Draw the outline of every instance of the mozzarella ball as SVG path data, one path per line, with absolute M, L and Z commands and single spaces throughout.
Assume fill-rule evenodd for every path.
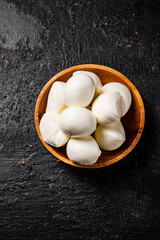
M 98 159 L 101 153 L 101 150 L 100 150 L 98 145 L 94 139 L 93 137 L 89 136 L 87 137 L 80 138 L 74 139 L 70 139 L 67 145 L 66 151 L 69 159 L 74 162 L 81 165 L 91 165 L 95 163 Z
M 60 147 L 65 145 L 69 139 L 69 137 L 59 128 L 58 124 L 59 118 L 59 114 L 58 114 L 55 112 L 46 112 L 42 117 L 40 123 L 40 130 L 43 140 L 49 144 L 55 147 Z
M 96 129 L 96 119 L 94 115 L 93 115 L 91 111 L 85 108 L 79 107 L 70 107 L 66 109 L 61 113 L 59 121 L 59 126 L 62 131 L 66 134 L 72 137 L 74 137 L 76 138 L 88 136 L 93 133 Z
M 95 138 L 100 148 L 107 151 L 111 151 L 116 149 L 118 148 L 124 143 L 125 139 L 125 132 L 123 126 L 121 122 L 119 122 L 112 125 L 104 126 L 99 125 L 96 130 L 95 133 Z
M 95 73 L 87 71 L 83 71 L 79 70 L 81 71 L 77 71 L 73 73 L 73 76 L 75 76 L 82 73 L 85 74 L 89 75 L 92 79 L 94 81 L 95 87 L 95 97 L 101 94 L 102 92 L 102 84 L 100 79 Z
M 53 111 L 57 111 L 57 113 L 59 113 L 65 108 L 64 93 L 64 89 L 65 83 L 60 81 L 57 81 L 53 83 L 49 93 L 47 103 L 46 112 Z
M 89 105 L 93 98 L 95 91 L 95 86 L 93 81 L 91 77 L 85 74 L 77 74 L 79 75 L 72 76 L 66 83 L 64 91 L 65 104 L 68 106 L 73 106 L 86 107 Z
M 119 93 L 117 92 L 106 92 L 108 93 L 104 93 L 98 96 L 93 103 L 92 107 L 92 111 L 96 118 L 98 123 L 105 126 L 112 123 L 116 122 L 120 120 L 121 112 L 121 103 L 122 99 Z
M 105 93 L 112 91 L 116 91 L 119 92 L 122 98 L 122 112 L 121 117 L 125 115 L 129 109 L 130 108 L 132 99 L 131 94 L 128 88 L 124 85 L 120 83 L 116 82 L 113 82 L 106 84 L 102 87 L 102 91 Z

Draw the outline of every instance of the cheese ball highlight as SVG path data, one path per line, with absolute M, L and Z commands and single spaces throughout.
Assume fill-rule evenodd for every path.
M 110 82 L 112 83 L 105 84 L 102 88 L 102 90 L 104 93 L 118 91 L 122 98 L 122 112 L 121 117 L 122 117 L 126 114 L 130 107 L 131 106 L 132 98 L 131 94 L 128 88 L 124 85 L 120 83 L 114 82 Z
M 74 76 L 75 76 L 82 73 L 85 74 L 89 75 L 92 79 L 94 81 L 95 87 L 95 94 L 94 98 L 95 98 L 102 93 L 102 84 L 100 79 L 96 74 L 92 72 L 79 70 L 79 71 L 74 72 L 73 75 Z
M 67 81 L 64 89 L 64 93 L 65 103 L 68 107 L 77 106 L 82 107 L 86 107 L 89 105 L 93 98 L 95 93 L 95 87 L 94 83 L 92 79 L 89 75 L 83 74 L 82 73 L 74 76 L 73 76 Z
M 117 92 L 107 92 L 109 93 L 104 93 L 98 96 L 93 103 L 92 107 L 92 111 L 96 118 L 98 123 L 101 125 L 106 126 L 109 124 L 119 121 L 121 116 L 121 104 L 122 99 L 119 93 Z
M 53 83 L 49 93 L 47 103 L 46 112 L 50 112 L 54 111 L 58 113 L 59 113 L 64 109 L 65 109 L 64 91 L 65 84 L 66 83 L 59 81 L 57 81 Z
M 92 134 L 96 129 L 96 125 L 97 125 L 95 116 L 94 116 L 92 112 L 86 108 L 78 107 L 69 107 L 62 112 L 59 119 L 59 126 L 62 131 L 66 134 L 72 137 L 77 138 L 88 136 Z
M 54 112 L 46 112 L 42 117 L 40 123 L 40 130 L 43 140 L 49 144 L 55 147 L 61 147 L 65 145 L 69 139 L 69 136 L 68 136 L 60 129 L 58 125 L 59 115 Z
M 95 138 L 97 142 L 101 149 L 108 151 L 112 151 L 120 147 L 124 142 L 126 138 L 125 137 L 125 132 L 123 126 L 121 122 L 117 122 L 119 123 L 111 124 L 113 125 L 103 126 L 99 125 L 96 130 L 95 133 Z
M 101 151 L 97 143 L 93 137 L 92 136 L 88 136 L 88 137 L 79 138 L 75 139 L 70 139 L 67 145 L 66 152 L 69 159 L 78 164 L 83 165 L 91 165 L 95 163 L 98 159 L 101 153 Z

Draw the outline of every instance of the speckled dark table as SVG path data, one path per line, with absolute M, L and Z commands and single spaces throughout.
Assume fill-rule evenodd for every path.
M 0 0 L 0 100 L 1 112 L 0 141 L 0 239 L 36 240 L 40 239 L 71 240 L 81 239 L 86 240 L 108 240 L 112 239 L 127 240 L 137 239 L 152 240 L 160 240 L 160 121 L 160 75 L 159 71 L 160 27 L 160 10 L 159 1 L 151 0 L 118 1 L 114 0 L 102 1 L 93 0 L 89 1 L 51 0 L 23 0 Z M 114 165 L 101 169 L 93 170 L 77 169 L 58 161 L 44 148 L 37 135 L 34 124 L 34 109 L 37 97 L 42 88 L 51 77 L 65 68 L 82 63 L 90 63 L 106 65 L 119 71 L 128 77 L 137 87 L 143 98 L 146 110 L 146 123 L 143 135 L 138 145 L 130 155 Z

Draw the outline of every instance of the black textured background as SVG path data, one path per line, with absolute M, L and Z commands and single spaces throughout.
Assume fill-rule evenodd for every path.
M 88 1 L 54 0 L 0 0 L 0 97 L 1 115 L 0 136 L 1 140 L 0 149 L 0 239 L 36 240 L 40 239 L 71 240 L 81 239 L 86 240 L 108 240 L 112 239 L 125 240 L 139 239 L 150 240 L 160 240 L 160 126 L 160 74 L 159 70 L 160 44 L 160 6 L 158 0 L 135 0 L 131 1 L 123 0 L 92 0 Z M 146 123 L 143 135 L 137 146 L 129 156 L 114 165 L 101 169 L 94 170 L 78 169 L 57 161 L 44 147 L 37 136 L 34 124 L 34 109 L 37 98 L 42 88 L 53 75 L 70 66 L 85 63 L 101 64 L 114 68 L 128 77 L 135 85 L 141 93 L 146 109 Z

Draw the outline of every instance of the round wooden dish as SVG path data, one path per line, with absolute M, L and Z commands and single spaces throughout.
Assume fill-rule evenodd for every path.
M 142 134 L 144 126 L 145 118 L 145 111 L 143 102 L 141 97 L 138 91 L 134 85 L 123 75 L 117 71 L 108 67 L 100 65 L 88 64 L 83 65 L 79 65 L 71 67 L 62 71 L 54 76 L 44 87 L 39 95 L 36 105 L 35 110 L 35 124 L 38 135 L 44 146 L 55 156 L 62 161 L 73 166 L 83 168 L 98 168 L 106 166 L 115 163 L 123 158 L 131 152 L 138 142 Z M 39 124 L 41 118 L 45 112 L 48 94 L 51 87 L 54 81 L 61 81 L 65 82 L 72 76 L 73 72 L 78 70 L 84 70 L 93 72 L 99 76 L 103 84 L 111 82 L 120 82 L 128 87 L 132 94 L 132 103 L 130 108 L 126 115 L 121 119 L 125 129 L 126 135 L 126 140 L 122 146 L 118 149 L 114 151 L 103 151 L 100 157 L 96 163 L 92 165 L 87 166 L 81 165 L 76 164 L 68 159 L 66 154 L 65 147 L 60 148 L 56 148 L 51 146 L 43 141 L 40 131 Z

